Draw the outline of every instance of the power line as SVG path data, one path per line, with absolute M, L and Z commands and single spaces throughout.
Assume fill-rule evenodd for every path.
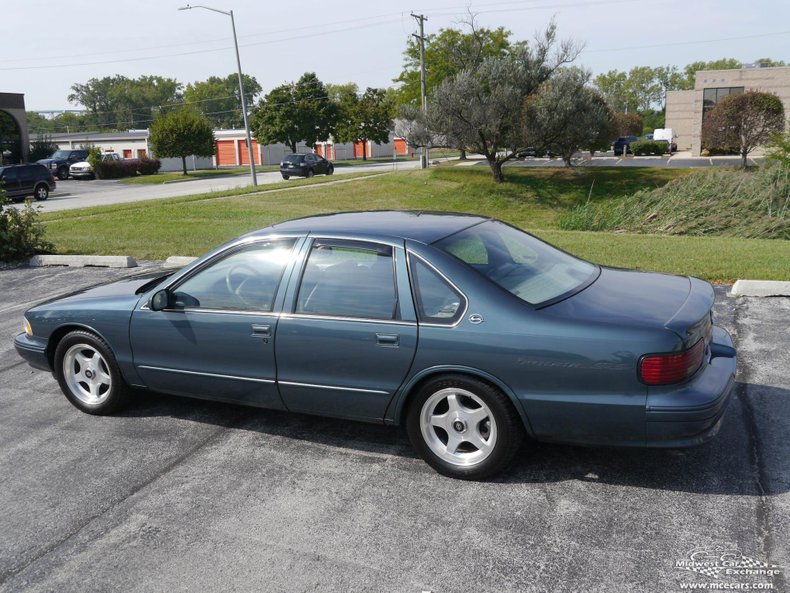
M 780 31 L 782 32 L 765 33 L 741 36 L 722 38 L 693 41 L 684 41 L 636 46 L 624 46 L 613 48 L 584 50 L 580 53 L 592 53 L 615 52 L 626 50 L 655 48 L 709 43 L 749 39 L 773 36 L 789 35 L 790 31 Z

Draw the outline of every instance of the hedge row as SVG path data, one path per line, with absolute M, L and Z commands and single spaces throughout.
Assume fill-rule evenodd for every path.
M 669 144 L 665 141 L 661 141 L 642 140 L 638 141 L 630 142 L 630 149 L 633 154 L 638 156 L 641 155 L 648 155 L 655 154 L 660 155 L 669 152 Z
M 98 168 L 95 172 L 97 177 L 101 179 L 115 179 L 136 176 L 137 174 L 146 175 L 152 175 L 157 173 L 161 167 L 161 161 L 158 159 L 142 158 L 138 160 L 128 161 L 103 161 L 98 164 Z

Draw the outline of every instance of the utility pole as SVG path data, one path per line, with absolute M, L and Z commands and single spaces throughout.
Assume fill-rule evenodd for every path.
M 420 62 L 421 72 L 420 76 L 421 90 L 421 105 L 424 118 L 427 118 L 426 74 L 425 61 L 425 48 L 424 21 L 429 20 L 424 15 L 411 13 L 411 16 L 419 22 L 420 35 L 412 34 L 412 36 L 419 40 L 420 46 Z M 420 167 L 424 169 L 428 168 L 428 145 L 423 147 L 421 155 L 421 162 Z

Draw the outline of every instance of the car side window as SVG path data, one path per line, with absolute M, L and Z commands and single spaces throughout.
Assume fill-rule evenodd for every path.
M 465 308 L 466 302 L 465 297 L 438 273 L 419 258 L 410 256 L 410 264 L 413 290 L 419 321 L 425 323 L 448 325 L 453 325 L 459 320 Z
M 393 249 L 389 246 L 372 243 L 352 241 L 332 241 L 316 240 L 313 244 L 303 273 L 297 297 L 296 313 L 344 317 L 390 320 L 397 318 L 398 304 L 393 262 Z
M 283 239 L 257 243 L 235 251 L 190 277 L 174 289 L 173 293 L 175 308 L 234 310 L 269 312 L 273 311 L 274 301 L 286 265 L 290 259 L 295 239 Z

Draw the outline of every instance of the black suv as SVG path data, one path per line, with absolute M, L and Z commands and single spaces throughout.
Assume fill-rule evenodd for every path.
M 0 181 L 8 197 L 15 201 L 20 201 L 26 197 L 31 196 L 40 201 L 45 200 L 49 197 L 49 193 L 56 188 L 55 178 L 45 166 L 38 164 L 24 164 L 22 165 L 12 165 L 0 167 Z
M 315 154 L 310 153 L 308 154 L 292 154 L 286 155 L 280 165 L 280 171 L 283 178 L 287 180 L 292 176 L 311 177 L 316 174 L 321 174 L 332 175 L 334 171 L 334 165 L 322 157 Z
M 88 150 L 59 150 L 52 154 L 49 158 L 38 160 L 37 163 L 46 167 L 52 171 L 59 179 L 64 180 L 69 177 L 69 167 L 76 162 L 86 161 L 88 157 Z
M 628 136 L 624 137 L 619 137 L 613 142 L 612 147 L 615 156 L 618 156 L 631 153 L 630 144 L 638 140 L 638 136 Z

